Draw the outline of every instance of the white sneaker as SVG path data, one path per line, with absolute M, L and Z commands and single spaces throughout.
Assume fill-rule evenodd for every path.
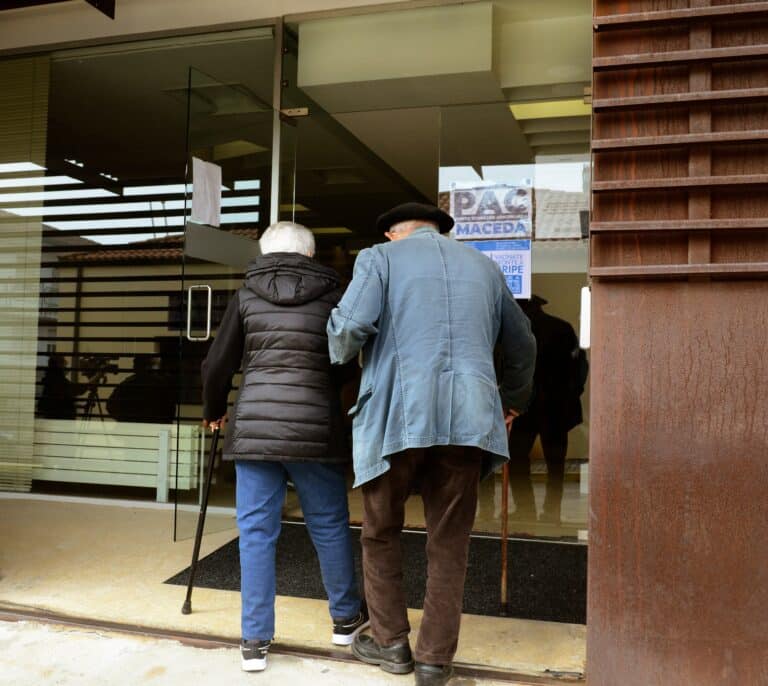
M 267 640 L 263 641 L 248 641 L 243 639 L 240 646 L 241 656 L 241 663 L 243 671 L 250 672 L 262 671 L 266 669 L 267 663 L 267 656 L 271 641 Z
M 357 616 L 333 621 L 332 644 L 342 646 L 348 646 L 353 643 L 355 636 L 370 625 L 368 611 L 364 602 Z

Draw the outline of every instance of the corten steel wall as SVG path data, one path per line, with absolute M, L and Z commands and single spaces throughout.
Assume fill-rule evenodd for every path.
M 768 685 L 768 188 L 768 2 L 727 3 L 722 0 L 594 0 L 593 157 L 591 268 L 593 283 L 591 483 L 587 677 L 589 686 Z

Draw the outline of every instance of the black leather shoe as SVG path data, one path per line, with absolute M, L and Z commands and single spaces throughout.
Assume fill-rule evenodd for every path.
M 453 670 L 451 664 L 443 665 L 433 665 L 417 662 L 415 664 L 415 682 L 416 686 L 444 686 L 452 678 Z
M 379 666 L 384 671 L 395 674 L 407 674 L 414 670 L 414 663 L 409 645 L 407 641 L 386 647 L 379 646 L 370 634 L 357 634 L 352 645 L 352 652 L 356 658 L 366 663 Z

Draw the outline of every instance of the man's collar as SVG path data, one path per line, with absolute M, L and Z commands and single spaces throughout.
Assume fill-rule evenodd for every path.
M 423 225 L 413 230 L 406 238 L 408 238 L 427 233 L 439 233 L 438 229 L 434 227 L 427 225 Z

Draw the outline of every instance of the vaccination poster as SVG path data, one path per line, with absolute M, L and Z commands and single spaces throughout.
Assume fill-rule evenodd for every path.
M 467 241 L 466 244 L 482 252 L 500 266 L 505 277 L 510 290 L 516 299 L 529 299 L 531 295 L 531 239 L 522 240 L 495 240 Z
M 532 188 L 528 186 L 503 184 L 470 188 L 453 188 L 450 192 L 450 213 L 456 222 L 452 234 L 458 240 L 499 239 L 513 238 L 524 239 L 532 238 L 532 217 L 533 207 Z

